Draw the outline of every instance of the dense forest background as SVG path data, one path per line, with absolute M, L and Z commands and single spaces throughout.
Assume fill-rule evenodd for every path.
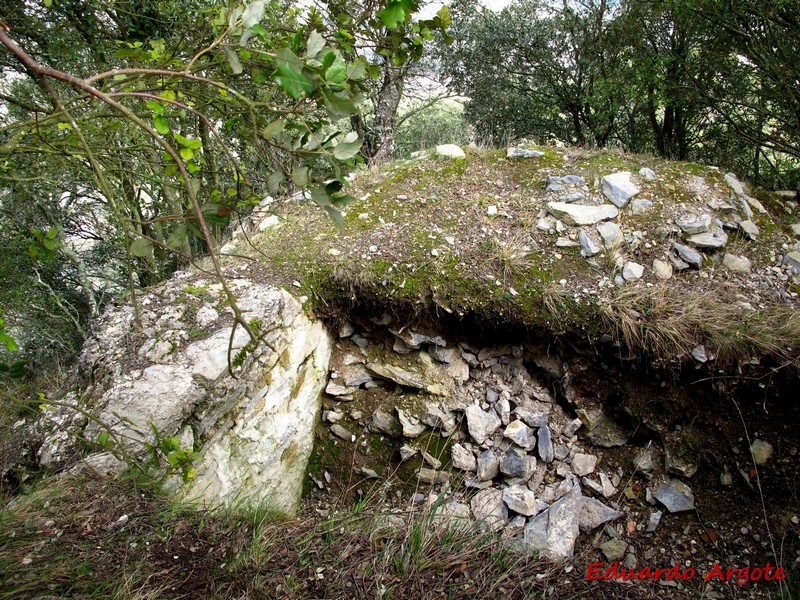
M 515 141 L 615 149 L 717 165 L 767 189 L 800 188 L 800 5 L 794 0 L 564 0 L 560 2 L 517 0 L 496 12 L 473 0 L 455 0 L 448 6 L 423 6 L 416 0 L 332 0 L 316 4 L 258 0 L 240 5 L 214 0 L 1 0 L 0 5 L 0 100 L 0 318 L 0 366 L 9 376 L 67 364 L 77 352 L 89 322 L 111 299 L 157 282 L 201 257 L 209 258 L 219 274 L 216 249 L 238 223 L 267 196 L 286 196 L 303 190 L 337 222 L 348 201 L 345 175 L 360 165 L 375 165 L 439 143 L 499 145 Z

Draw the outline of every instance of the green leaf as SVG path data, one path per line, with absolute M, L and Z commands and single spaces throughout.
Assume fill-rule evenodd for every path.
M 158 101 L 154 100 L 148 100 L 145 104 L 151 111 L 158 116 L 164 115 L 165 110 L 164 106 Z
M 179 150 L 180 155 L 183 159 L 187 161 L 191 160 L 194 156 L 195 155 L 195 151 L 190 148 L 186 147 L 184 147 Z
M 366 65 L 362 57 L 360 57 L 354 61 L 347 66 L 347 75 L 348 79 L 352 80 L 357 81 L 362 79 L 366 73 Z
M 351 132 L 334 147 L 333 152 L 336 159 L 341 160 L 347 160 L 354 157 L 359 151 L 362 145 L 362 140 L 360 140 L 355 132 Z
M 337 58 L 333 64 L 325 71 L 325 80 L 331 83 L 343 83 L 347 77 L 347 66 L 341 58 Z
M 152 256 L 153 250 L 153 244 L 151 240 L 144 238 L 138 238 L 131 243 L 130 248 L 130 252 L 133 256 L 142 257 L 148 257 Z
M 358 112 L 358 108 L 351 98 L 334 94 L 327 90 L 321 92 L 325 105 L 333 119 L 337 120 Z
M 188 231 L 186 227 L 184 226 L 178 228 L 170 234 L 166 241 L 167 246 L 172 249 L 176 250 L 181 248 L 186 245 Z
M 289 63 L 284 63 L 278 66 L 275 80 L 287 95 L 295 99 L 300 99 L 305 96 L 313 94 L 315 90 L 311 80 Z
M 45 7 L 47 8 L 51 8 L 53 3 L 53 0 L 44 0 Z
M 406 13 L 402 2 L 390 2 L 386 7 L 379 12 L 379 15 L 385 26 L 390 29 L 394 29 L 401 23 L 405 21 Z
M 307 56 L 310 58 L 315 58 L 323 49 L 327 41 L 315 30 L 311 30 L 307 43 Z
M 262 0 L 256 0 L 246 7 L 241 17 L 242 27 L 248 29 L 260 22 L 264 15 L 265 11 L 265 2 Z
M 3 345 L 7 351 L 18 351 L 18 346 L 14 339 L 4 333 L 0 332 L 0 345 Z
M 340 211 L 332 206 L 327 206 L 323 208 L 327 211 L 329 217 L 333 222 L 337 230 L 342 231 L 346 229 L 344 219 Z
M 280 186 L 284 179 L 283 173 L 279 172 L 274 172 L 268 177 L 267 184 L 268 188 L 271 193 L 275 193 L 279 190 Z
M 106 432 L 101 432 L 97 437 L 97 443 L 102 447 L 107 447 L 109 440 L 109 434 Z
M 72 126 L 68 123 L 64 122 L 61 122 L 57 123 L 57 128 L 60 130 L 71 130 Z
M 283 131 L 286 125 L 286 121 L 282 119 L 276 119 L 263 128 L 260 133 L 262 138 L 267 139 L 272 139 Z
M 187 169 L 189 173 L 193 175 L 197 173 L 201 170 L 202 167 L 195 162 L 190 162 L 188 163 L 187 164 Z
M 167 118 L 163 117 L 156 117 L 153 121 L 155 129 L 159 134 L 164 135 L 168 134 L 170 130 L 169 124 Z
M 232 71 L 236 75 L 243 73 L 243 68 L 241 63 L 237 54 L 233 49 L 229 47 L 225 47 L 224 50 Z
M 303 187 L 307 186 L 308 182 L 308 167 L 303 166 L 294 169 L 291 175 L 292 181 L 295 185 L 299 187 Z

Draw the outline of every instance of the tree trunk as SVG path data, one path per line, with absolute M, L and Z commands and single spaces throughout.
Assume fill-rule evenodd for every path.
M 378 165 L 392 160 L 395 155 L 395 125 L 397 113 L 403 90 L 405 73 L 404 69 L 390 68 L 383 69 L 381 87 L 376 98 L 375 107 L 375 119 L 374 126 L 370 133 L 371 139 L 368 146 L 371 151 L 371 156 L 367 157 L 370 165 Z

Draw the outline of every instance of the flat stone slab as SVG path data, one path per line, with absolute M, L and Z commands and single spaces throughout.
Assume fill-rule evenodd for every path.
M 435 151 L 436 155 L 440 157 L 447 158 L 465 158 L 465 154 L 463 150 L 458 146 L 454 144 L 444 144 L 442 145 L 437 145 Z
M 690 488 L 682 482 L 676 479 L 671 479 L 665 483 L 656 491 L 655 496 L 656 500 L 663 504 L 670 513 L 689 511 L 695 509 L 693 493 Z
M 532 158 L 544 156 L 544 152 L 533 150 L 512 147 L 508 147 L 506 157 L 509 158 Z
M 602 177 L 601 183 L 603 194 L 616 206 L 620 208 L 624 207 L 630 200 L 634 196 L 638 194 L 640 190 L 631 180 L 631 173 L 627 171 L 623 171 Z
M 616 218 L 620 212 L 617 207 L 609 204 L 597 205 L 581 205 L 572 203 L 556 202 L 548 202 L 547 207 L 551 214 L 565 223 L 572 226 L 591 225 L 607 220 Z
M 723 231 L 717 231 L 713 232 L 706 232 L 693 235 L 687 238 L 687 242 L 698 248 L 711 249 L 716 249 L 724 247 L 728 240 L 727 234 Z

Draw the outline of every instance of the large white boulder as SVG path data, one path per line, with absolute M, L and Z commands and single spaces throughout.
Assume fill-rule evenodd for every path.
M 297 508 L 320 407 L 320 396 L 326 381 L 331 343 L 322 323 L 312 320 L 289 292 L 244 280 L 231 281 L 240 308 L 261 339 L 254 345 L 241 325 L 232 333 L 231 309 L 225 309 L 219 320 L 205 331 L 196 326 L 197 307 L 212 298 L 224 305 L 220 287 L 177 278 L 139 297 L 142 310 L 138 325 L 129 307 L 109 310 L 94 326 L 80 359 L 77 393 L 66 397 L 98 420 L 66 407 L 50 412 L 48 420 L 62 425 L 54 429 L 43 422 L 44 440 L 39 452 L 41 463 L 51 468 L 67 466 L 80 437 L 93 442 L 109 427 L 111 435 L 131 456 L 142 456 L 161 439 L 179 436 L 182 448 L 199 452 L 191 477 L 175 476 L 168 482 L 177 495 L 188 499 L 201 499 L 212 505 L 263 504 L 278 512 L 293 514 Z

